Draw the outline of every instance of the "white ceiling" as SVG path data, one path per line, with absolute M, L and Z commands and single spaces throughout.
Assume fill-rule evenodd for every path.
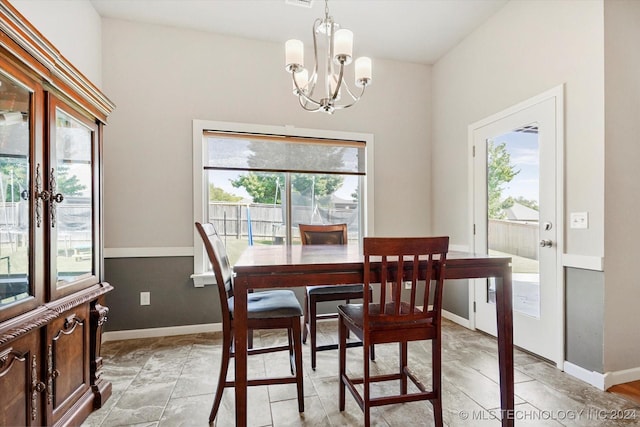
M 329 4 L 330 14 L 341 27 L 354 31 L 354 56 L 366 56 L 428 64 L 433 63 L 504 5 L 509 0 L 331 0 Z M 290 0 L 90 0 L 101 16 L 105 17 L 173 26 L 280 43 L 292 38 L 301 39 L 308 47 L 312 44 L 311 31 L 314 19 L 324 17 L 324 0 L 312 0 L 312 8 L 287 4 Z

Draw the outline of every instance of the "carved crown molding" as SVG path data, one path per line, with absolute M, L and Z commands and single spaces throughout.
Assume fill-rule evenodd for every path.
M 28 21 L 6 0 L 0 0 L 0 31 L 4 33 L 0 39 L 0 46 L 20 58 L 36 73 L 45 81 L 62 94 L 75 101 L 80 106 L 97 118 L 106 123 L 106 118 L 113 110 L 115 106 L 106 96 L 78 70 Z

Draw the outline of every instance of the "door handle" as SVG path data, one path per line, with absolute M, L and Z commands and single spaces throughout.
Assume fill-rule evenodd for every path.
M 541 248 L 542 247 L 551 247 L 553 246 L 553 242 L 550 240 L 544 239 L 542 240 L 541 240 L 539 244 Z

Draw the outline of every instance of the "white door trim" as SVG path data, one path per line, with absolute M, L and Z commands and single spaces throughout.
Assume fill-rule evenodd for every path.
M 469 244 L 470 248 L 475 248 L 474 221 L 474 208 L 475 204 L 474 185 L 474 132 L 479 129 L 489 124 L 549 99 L 554 99 L 555 103 L 556 127 L 556 194 L 557 234 L 556 238 L 557 246 L 556 268 L 557 290 L 557 304 L 556 323 L 560 329 L 555 335 L 556 356 L 553 361 L 559 369 L 563 369 L 565 336 L 564 325 L 564 294 L 565 290 L 563 261 L 564 245 L 564 225 L 565 221 L 564 206 L 564 83 L 551 89 L 474 123 L 468 126 L 468 196 Z M 474 282 L 469 280 L 469 327 L 475 330 L 475 317 L 474 312 L 475 290 Z

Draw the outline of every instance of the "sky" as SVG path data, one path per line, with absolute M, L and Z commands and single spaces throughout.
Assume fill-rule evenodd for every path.
M 539 185 L 538 181 L 539 171 L 539 158 L 538 133 L 509 132 L 494 138 L 494 143 L 499 144 L 505 142 L 506 148 L 510 155 L 511 163 L 519 172 L 512 181 L 504 185 L 503 195 L 506 197 L 510 196 L 514 198 L 521 197 L 539 202 Z

